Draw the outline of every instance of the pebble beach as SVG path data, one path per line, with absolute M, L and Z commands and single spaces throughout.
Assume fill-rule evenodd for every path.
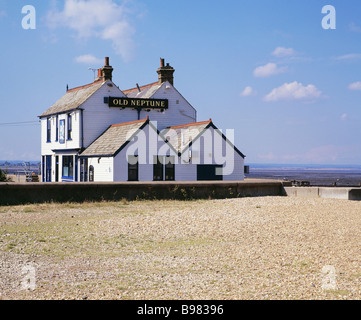
M 93 300 L 114 299 L 119 300 L 166 299 L 187 300 L 191 299 L 232 300 L 357 300 L 361 298 L 361 202 L 335 199 L 306 199 L 286 197 L 258 197 L 218 200 L 178 201 L 129 201 L 74 204 L 46 204 L 0 207 L 0 300 Z

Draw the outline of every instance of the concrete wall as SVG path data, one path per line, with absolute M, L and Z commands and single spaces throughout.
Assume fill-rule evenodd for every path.
M 14 183 L 0 183 L 0 205 L 11 205 L 33 203 L 56 202 L 62 203 L 67 202 L 101 201 L 101 200 L 112 201 L 116 201 L 125 198 L 129 200 L 142 199 L 178 199 L 182 200 L 199 199 L 215 199 L 260 196 L 278 196 L 283 195 L 283 187 L 281 182 L 231 182 L 222 181 L 218 182 L 150 182 L 96 183 L 28 183 L 24 184 Z
M 316 197 L 332 199 L 358 200 L 361 200 L 361 188 L 354 188 L 332 187 L 284 187 L 285 192 L 287 196 L 299 197 L 304 198 L 316 198 Z
M 284 188 L 287 195 L 287 196 L 305 198 L 317 198 L 319 195 L 319 188 L 317 187 L 286 187 Z

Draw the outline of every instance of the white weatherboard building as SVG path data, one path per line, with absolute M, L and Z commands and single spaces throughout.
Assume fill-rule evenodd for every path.
M 212 120 L 197 122 L 196 111 L 189 103 L 173 86 L 173 74 L 175 70 L 161 59 L 161 65 L 157 72 L 159 81 L 143 86 L 137 86 L 133 89 L 121 91 L 112 81 L 113 68 L 109 64 L 109 58 L 105 58 L 105 66 L 98 70 L 98 76 L 93 83 L 68 90 L 66 94 L 40 116 L 41 127 L 42 178 L 43 182 L 77 182 L 150 181 L 242 180 L 244 180 L 244 156 L 224 134 L 213 124 Z

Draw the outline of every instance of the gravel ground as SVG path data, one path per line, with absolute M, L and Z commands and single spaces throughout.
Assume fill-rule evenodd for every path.
M 0 207 L 0 300 L 67 299 L 180 299 L 184 300 L 195 299 L 270 299 L 274 300 L 289 299 L 361 299 L 361 202 L 330 199 L 307 199 L 283 197 L 260 197 L 235 199 L 199 201 L 147 201 L 71 204 L 49 204 Z

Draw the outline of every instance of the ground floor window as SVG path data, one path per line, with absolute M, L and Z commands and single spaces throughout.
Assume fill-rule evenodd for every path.
M 153 167 L 153 180 L 156 181 L 162 181 L 163 179 L 163 162 L 164 157 L 156 156 L 154 156 Z
M 62 167 L 62 177 L 66 179 L 73 179 L 74 175 L 74 157 L 72 156 L 63 156 Z
M 59 182 L 59 156 L 56 156 L 55 159 L 55 182 Z
M 174 181 L 175 179 L 175 157 L 173 156 L 166 156 L 165 159 L 165 180 L 168 181 Z
M 128 156 L 128 181 L 138 181 L 139 179 L 138 174 L 139 176 L 139 169 L 138 160 L 138 156 Z
M 174 181 L 175 179 L 175 157 L 173 156 L 154 156 L 153 169 L 153 180 L 156 181 L 164 181 L 162 180 L 170 181 Z
M 52 156 L 43 156 L 42 159 L 42 181 L 45 182 L 51 182 L 51 177 L 52 169 L 51 164 Z
M 88 180 L 88 159 L 80 159 L 80 181 L 83 182 L 87 182 Z
M 51 159 L 52 161 L 52 156 L 46 156 L 46 182 L 51 182 L 52 166 L 51 167 L 52 162 Z
M 223 180 L 223 175 L 218 175 L 216 174 L 217 170 L 215 169 L 220 168 L 224 167 L 221 165 L 220 165 L 197 165 L 197 180 L 200 181 L 204 181 L 219 180 Z

